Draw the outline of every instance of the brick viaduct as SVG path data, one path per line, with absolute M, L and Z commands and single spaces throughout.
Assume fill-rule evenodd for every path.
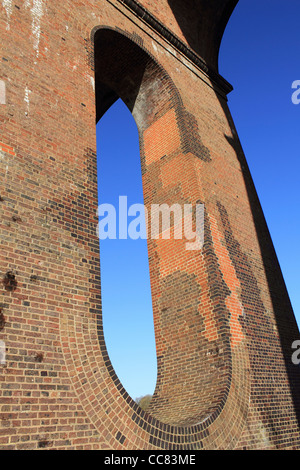
M 299 449 L 300 386 L 298 369 L 291 360 L 293 341 L 299 339 L 299 333 L 266 223 L 227 104 L 231 85 L 218 74 L 218 53 L 223 32 L 238 0 L 138 0 L 24 0 L 4 0 L 0 6 L 1 56 L 0 98 L 1 250 L 0 254 L 1 288 L 0 335 L 3 348 L 0 369 L 0 449 Z M 183 240 L 149 240 L 148 244 L 154 321 L 157 349 L 158 380 L 150 410 L 146 413 L 128 396 L 111 365 L 104 341 L 101 312 L 99 241 L 96 234 L 97 217 L 96 130 L 95 124 L 119 96 L 133 113 L 139 130 L 145 204 L 203 203 L 205 207 L 204 245 L 202 251 L 187 251 Z

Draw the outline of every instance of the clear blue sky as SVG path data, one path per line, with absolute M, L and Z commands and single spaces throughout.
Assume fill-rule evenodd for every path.
M 249 165 L 271 234 L 291 299 L 298 325 L 300 325 L 300 291 L 299 287 L 300 267 L 300 183 L 299 179 L 300 169 L 300 105 L 292 104 L 292 83 L 300 78 L 299 55 L 300 47 L 299 22 L 300 16 L 300 2 L 296 0 L 240 0 L 226 29 L 221 48 L 219 62 L 220 73 L 234 86 L 234 91 L 228 96 L 230 109 Z
M 300 299 L 299 280 L 300 250 L 299 246 L 300 234 L 299 206 L 300 202 L 299 176 L 300 168 L 300 105 L 292 104 L 292 83 L 300 78 L 299 58 L 300 44 L 299 26 L 300 10 L 300 0 L 240 0 L 228 24 L 221 47 L 219 65 L 221 74 L 234 86 L 234 90 L 229 96 L 229 105 L 262 205 L 288 289 L 298 324 L 300 326 Z M 117 374 L 130 395 L 134 398 L 153 392 L 156 380 L 156 360 L 147 249 L 146 240 L 106 240 L 101 242 L 101 258 L 104 331 L 109 354 Z M 137 128 L 131 115 L 123 103 L 119 100 L 105 115 L 97 126 L 99 203 L 110 203 L 118 207 L 118 197 L 124 195 L 128 196 L 128 204 L 143 203 Z
M 154 331 L 150 283 L 147 244 L 146 240 L 128 240 L 101 240 L 100 246 L 101 268 L 101 279 L 104 331 L 106 343 L 109 355 L 116 372 L 123 385 L 133 399 L 154 392 L 157 374 Z M 139 203 L 143 204 L 143 196 L 139 144 L 137 127 L 131 113 L 120 99 L 103 117 L 97 127 L 99 200 L 99 204 L 108 203 L 118 208 L 119 196 L 127 196 L 128 207 L 133 204 Z

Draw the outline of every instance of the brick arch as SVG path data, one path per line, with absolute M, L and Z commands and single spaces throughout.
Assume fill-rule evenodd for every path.
M 217 221 L 206 212 L 205 223 L 205 242 L 202 252 L 186 251 L 184 240 L 148 240 L 150 274 L 158 366 L 158 380 L 154 396 L 148 412 L 143 412 L 129 396 L 117 377 L 108 355 L 104 338 L 101 312 L 86 319 L 81 326 L 81 318 L 69 317 L 62 320 L 62 340 L 71 379 L 84 408 L 97 429 L 104 428 L 115 449 L 118 441 L 120 448 L 219 448 L 226 439 L 228 449 L 235 446 L 245 421 L 249 399 L 249 364 L 244 340 L 233 312 L 241 310 L 237 293 L 229 289 L 227 276 L 234 276 L 229 267 L 230 259 L 216 250 L 222 243 Z M 121 97 L 135 116 L 140 135 L 144 196 L 146 205 L 165 203 L 195 204 L 203 198 L 195 168 L 195 161 L 205 165 L 210 163 L 210 151 L 202 144 L 195 118 L 185 111 L 178 91 L 166 72 L 134 38 L 107 28 L 93 30 L 95 41 L 95 70 L 98 119 L 116 96 Z M 82 363 L 85 357 L 85 368 L 75 366 Z

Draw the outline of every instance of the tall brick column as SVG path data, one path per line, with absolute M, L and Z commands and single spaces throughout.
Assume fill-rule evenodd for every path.
M 1 4 L 1 43 L 5 45 L 1 56 L 0 99 L 1 250 L 0 373 L 0 449 L 9 449 L 299 449 L 299 369 L 291 362 L 292 344 L 300 336 L 269 233 L 227 104 L 227 94 L 232 88 L 217 72 L 217 57 L 223 31 L 237 1 L 193 1 L 164 0 L 159 4 L 145 0 L 101 0 L 86 2 L 58 2 L 54 0 L 18 0 Z M 158 381 L 149 412 L 142 411 L 127 394 L 112 368 L 106 348 L 102 325 L 99 246 L 96 230 L 97 223 L 96 122 L 119 96 L 132 112 L 139 130 L 145 204 L 150 209 L 152 204 L 204 204 L 204 244 L 201 250 L 186 250 L 186 240 L 149 239 L 148 244 L 154 321 L 157 349 Z

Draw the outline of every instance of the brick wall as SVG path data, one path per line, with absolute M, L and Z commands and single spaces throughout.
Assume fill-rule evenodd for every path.
M 291 362 L 291 345 L 299 334 L 276 256 L 245 159 L 230 114 L 221 81 L 199 67 L 119 1 L 62 2 L 41 0 L 6 2 L 0 8 L 1 43 L 5 45 L 1 59 L 0 147 L 1 279 L 0 339 L 5 345 L 5 363 L 0 364 L 0 449 L 283 449 L 299 448 L 299 371 Z M 187 251 L 183 240 L 149 240 L 149 260 L 158 364 L 158 381 L 149 413 L 142 411 L 127 394 L 109 362 L 102 329 L 99 245 L 96 233 L 97 220 L 96 121 L 119 95 L 131 110 L 139 128 L 145 204 L 205 204 L 204 245 L 202 251 Z M 168 1 L 159 12 L 150 10 L 179 36 L 178 9 Z M 187 21 L 183 8 L 181 22 Z

